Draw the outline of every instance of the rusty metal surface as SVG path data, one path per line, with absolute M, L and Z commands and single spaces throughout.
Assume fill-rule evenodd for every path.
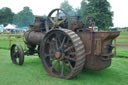
M 94 70 L 101 70 L 111 65 L 111 59 L 113 55 L 112 50 L 113 47 L 109 47 L 112 45 L 112 40 L 116 38 L 120 33 L 118 32 L 80 32 L 82 33 L 78 33 L 78 34 L 83 42 L 84 46 L 85 46 L 85 50 L 87 55 L 86 56 L 85 68 L 91 69 Z
M 27 43 L 31 45 L 39 45 L 43 38 L 45 34 L 46 33 L 32 31 L 28 31 L 24 33 L 25 41 Z

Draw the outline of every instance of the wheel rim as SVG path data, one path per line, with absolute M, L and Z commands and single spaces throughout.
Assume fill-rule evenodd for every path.
M 24 53 L 22 48 L 21 45 L 17 44 L 13 44 L 11 48 L 11 57 L 13 64 L 22 65 L 24 62 Z
M 82 69 L 84 65 L 85 61 L 85 54 L 84 47 L 81 42 L 79 37 L 73 32 L 71 31 L 68 33 L 65 32 L 70 30 L 55 30 L 47 34 L 46 36 L 43 43 L 44 43 L 42 48 L 41 49 L 41 59 L 46 70 L 49 74 L 49 75 L 61 78 L 68 79 L 73 77 L 79 73 Z M 79 40 L 80 44 L 75 44 L 75 43 L 72 39 L 76 38 L 75 37 Z M 77 46 L 81 46 L 81 48 L 76 48 Z M 68 35 L 72 33 L 72 36 Z M 70 38 L 74 36 L 75 36 L 74 38 Z M 82 52 L 79 51 L 82 50 Z

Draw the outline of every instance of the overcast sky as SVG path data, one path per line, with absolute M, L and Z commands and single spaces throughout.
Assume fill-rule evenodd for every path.
M 8 7 L 12 9 L 12 11 L 16 13 L 22 10 L 24 6 L 28 6 L 32 9 L 34 14 L 37 15 L 44 15 L 44 14 L 48 15 L 48 14 L 51 10 L 55 8 L 59 8 L 61 3 L 65 0 L 0 0 L 0 8 L 4 7 Z M 113 19 L 114 27 L 125 27 L 127 26 L 128 28 L 128 10 L 127 12 L 128 4 L 128 0 L 107 0 L 110 2 L 112 9 L 110 10 L 114 11 L 114 15 Z M 70 5 L 74 6 L 73 7 L 73 8 L 80 7 L 80 2 L 83 0 L 68 0 Z

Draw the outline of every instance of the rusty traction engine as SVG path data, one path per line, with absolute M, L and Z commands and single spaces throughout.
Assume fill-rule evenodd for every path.
M 24 62 L 24 55 L 33 55 L 36 53 L 38 54 L 40 58 L 45 69 L 50 76 L 53 76 L 58 78 L 69 79 L 75 76 L 80 73 L 83 68 L 94 70 L 102 70 L 111 65 L 111 60 L 114 55 L 113 56 L 112 50 L 114 47 L 112 44 L 113 39 L 114 39 L 121 33 L 119 32 L 94 32 L 93 28 L 94 24 L 92 20 L 88 19 L 87 18 L 87 23 L 91 25 L 84 24 L 80 21 L 80 17 L 79 16 L 75 17 L 69 17 L 69 16 L 64 10 L 60 9 L 53 9 L 49 14 L 47 18 L 40 17 L 36 17 L 34 25 L 30 25 L 29 30 L 23 34 L 25 39 L 24 42 L 27 45 L 28 49 L 25 53 L 20 45 L 18 44 L 13 44 L 11 48 L 11 58 L 13 63 L 18 65 L 22 65 Z M 92 27 L 89 29 L 87 28 Z

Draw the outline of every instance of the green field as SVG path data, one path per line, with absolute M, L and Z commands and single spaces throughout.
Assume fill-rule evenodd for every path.
M 112 65 L 106 69 L 101 71 L 93 71 L 85 69 L 77 76 L 74 78 L 70 80 L 59 79 L 54 77 L 48 76 L 48 75 L 45 71 L 40 60 L 38 56 L 25 56 L 25 62 L 23 66 L 19 66 L 12 64 L 10 56 L 10 50 L 9 52 L 8 42 L 2 41 L 0 41 L 0 85 L 127 85 L 128 83 L 127 78 L 128 80 L 128 47 L 126 46 L 117 46 L 117 55 L 118 57 L 113 58 L 112 63 Z M 122 32 L 120 36 L 121 37 L 128 37 L 128 32 Z M 128 41 L 128 40 L 123 40 L 119 39 L 118 38 L 117 43 L 127 43 Z M 12 38 L 15 40 L 21 40 L 24 38 Z M 0 37 L 0 39 L 8 39 L 5 37 Z M 24 46 L 24 43 L 23 42 L 17 43 L 22 44 L 20 45 Z M 11 44 L 16 43 L 18 42 L 14 42 Z
M 117 46 L 117 52 L 116 56 L 121 57 L 128 57 L 128 46 Z M 128 45 L 128 39 L 117 39 L 117 43 L 120 44 L 127 43 Z M 128 37 L 128 32 L 121 32 L 119 37 Z
M 23 66 L 19 66 L 12 64 L 9 53 L 9 50 L 7 50 L 1 49 L 0 52 L 0 84 L 3 85 L 127 85 L 128 83 L 127 78 L 128 80 L 128 66 L 127 68 L 128 63 L 128 59 L 124 58 L 114 58 L 112 62 L 112 65 L 108 68 L 104 70 L 100 71 L 93 71 L 84 69 L 79 75 L 74 78 L 70 80 L 67 80 L 55 78 L 47 75 L 47 74 L 42 66 L 40 59 L 39 60 L 38 56 L 25 57 L 25 62 Z

